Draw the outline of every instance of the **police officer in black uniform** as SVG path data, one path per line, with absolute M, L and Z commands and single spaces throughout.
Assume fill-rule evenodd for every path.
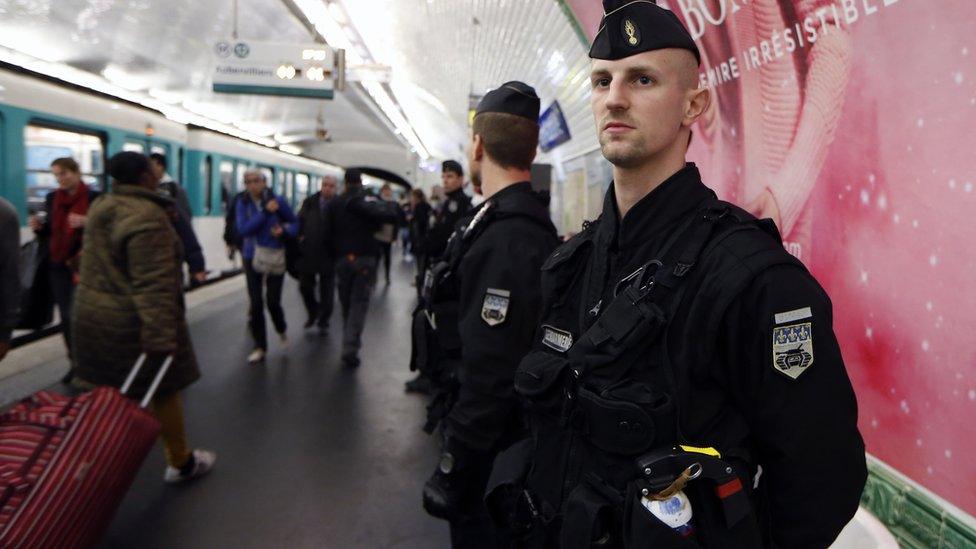
M 466 216 L 471 208 L 471 198 L 464 191 L 464 172 L 461 164 L 453 160 L 447 160 L 442 163 L 442 182 L 445 192 L 445 199 L 436 212 L 434 224 L 428 234 L 425 244 L 425 252 L 429 260 L 433 261 L 444 253 L 449 239 L 460 220 Z
M 481 499 L 495 454 L 525 435 L 513 385 L 514 371 L 522 356 L 529 351 L 541 304 L 539 268 L 559 242 L 545 201 L 531 188 L 530 171 L 538 144 L 540 101 L 532 87 L 520 82 L 509 82 L 485 95 L 475 114 L 468 157 L 474 183 L 480 184 L 486 200 L 453 234 L 442 262 L 431 269 L 430 284 L 425 290 L 428 306 L 425 313 L 433 328 L 438 358 L 455 380 L 449 398 L 451 405 L 442 426 L 443 452 L 434 474 L 423 489 L 424 508 L 434 516 L 450 520 L 452 544 L 454 548 L 507 547 L 493 526 Z
M 323 215 L 327 225 L 322 241 L 332 242 L 336 266 L 335 273 L 339 298 L 343 316 L 343 338 L 341 358 L 344 366 L 352 368 L 359 366 L 360 362 L 358 354 L 361 344 L 361 336 L 369 306 L 369 301 L 376 278 L 380 246 L 373 235 L 383 223 L 396 223 L 397 213 L 392 205 L 364 192 L 360 171 L 350 168 L 344 175 L 345 188 L 343 193 L 327 204 Z
M 464 174 L 462 166 L 453 159 L 442 162 L 442 184 L 446 192 L 446 198 L 435 213 L 435 219 L 426 236 L 419 246 L 422 252 L 418 257 L 420 264 L 417 269 L 421 273 L 418 282 L 422 288 L 425 273 L 445 252 L 448 241 L 462 219 L 469 218 L 471 207 L 471 197 L 464 192 Z M 422 367 L 418 367 L 416 356 L 411 357 L 411 370 L 420 370 L 415 378 L 404 383 L 406 391 L 426 394 L 430 394 L 437 380 L 431 378 L 429 371 Z M 424 307 L 422 289 L 418 311 Z M 414 354 L 416 355 L 417 341 L 413 340 Z
M 825 292 L 802 264 L 784 251 L 776 227 L 716 198 L 685 157 L 693 124 L 709 106 L 709 90 L 698 88 L 699 51 L 676 15 L 648 1 L 604 0 L 605 15 L 591 49 L 592 104 L 603 154 L 613 164 L 614 180 L 607 193 L 601 217 L 551 255 L 543 267 L 543 312 L 533 351 L 521 361 L 514 387 L 527 407 L 533 437 L 497 457 L 485 498 L 494 518 L 507 525 L 523 547 L 614 548 L 723 547 L 828 547 L 855 513 L 866 477 L 864 446 L 857 428 L 857 403 L 832 328 L 832 305 Z

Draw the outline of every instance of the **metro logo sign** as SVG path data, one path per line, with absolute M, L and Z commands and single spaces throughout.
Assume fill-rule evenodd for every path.
M 220 93 L 250 94 L 333 99 L 337 74 L 342 70 L 342 50 L 334 50 L 322 44 L 294 44 L 259 42 L 227 39 L 216 43 L 213 48 L 215 64 L 213 76 L 213 91 Z

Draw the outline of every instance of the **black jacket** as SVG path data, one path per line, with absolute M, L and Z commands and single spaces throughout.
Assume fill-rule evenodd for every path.
M 445 200 L 437 214 L 434 224 L 428 232 L 423 251 L 430 257 L 437 257 L 444 253 L 449 239 L 457 224 L 468 212 L 471 208 L 471 198 L 464 192 L 462 187 L 452 192 L 447 194 Z
M 337 258 L 352 255 L 359 257 L 364 256 L 378 257 L 380 250 L 379 243 L 373 235 L 383 223 L 396 223 L 397 214 L 391 204 L 368 194 L 361 189 L 348 190 L 331 201 L 326 208 L 326 230 L 324 238 L 332 243 L 332 250 Z
M 409 225 L 411 247 L 419 253 L 423 253 L 425 244 L 430 227 L 430 222 L 431 206 L 426 202 L 419 202 L 413 208 L 411 215 L 412 215 Z
M 304 200 L 299 210 L 298 215 L 300 225 L 299 232 L 302 259 L 300 263 L 301 272 L 314 273 L 333 264 L 334 258 L 332 244 L 327 238 L 326 216 L 324 212 L 328 209 L 328 205 L 339 198 L 333 196 L 324 209 L 320 204 L 321 192 L 317 192 Z
M 559 241 L 547 207 L 526 181 L 503 189 L 473 211 L 473 219 L 465 229 L 458 228 L 446 254 L 457 267 L 451 278 L 456 286 L 458 301 L 458 332 L 461 344 L 457 378 L 459 386 L 456 400 L 445 421 L 445 432 L 452 443 L 477 452 L 494 452 L 513 440 L 520 431 L 517 397 L 513 388 L 514 373 L 521 357 L 530 350 L 535 325 L 541 310 L 540 267 Z
M 520 363 L 515 387 L 528 406 L 536 442 L 530 458 L 536 465 L 526 482 L 537 503 L 563 522 L 562 536 L 585 521 L 573 511 L 594 492 L 572 487 L 598 485 L 622 496 L 641 479 L 634 460 L 647 452 L 679 444 L 715 448 L 731 465 L 751 503 L 752 515 L 729 532 L 722 521 L 708 520 L 723 513 L 714 496 L 717 485 L 695 480 L 686 489 L 695 509 L 696 533 L 706 547 L 721 539 L 749 540 L 732 546 L 827 547 L 855 513 L 866 477 L 864 446 L 857 427 L 857 404 L 832 327 L 832 305 L 826 293 L 800 262 L 785 252 L 773 227 L 718 199 L 701 181 L 698 170 L 691 163 L 633 206 L 619 222 L 613 186 L 607 193 L 602 217 L 554 252 L 543 267 L 544 308 L 533 351 Z M 662 547 L 680 547 L 676 534 L 657 523 Z M 630 297 L 630 288 L 647 296 L 638 300 Z M 549 531 L 550 539 L 559 539 L 560 532 Z M 758 490 L 752 490 L 760 466 Z
M 223 235 L 223 240 L 228 247 L 235 248 L 239 250 L 243 250 L 244 239 L 239 233 L 236 226 L 236 206 L 238 201 L 245 195 L 245 191 L 241 191 L 233 196 L 227 201 L 225 215 L 225 227 Z

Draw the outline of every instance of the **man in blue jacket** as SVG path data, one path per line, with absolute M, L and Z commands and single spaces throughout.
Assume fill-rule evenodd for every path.
M 250 169 L 244 174 L 245 194 L 236 203 L 236 228 L 243 240 L 242 253 L 250 302 L 249 325 L 256 346 L 247 360 L 252 364 L 264 361 L 268 346 L 265 323 L 263 293 L 267 295 L 267 308 L 283 346 L 287 345 L 286 322 L 281 302 L 282 289 L 286 267 L 284 238 L 296 237 L 299 225 L 298 221 L 285 199 L 272 193 L 268 188 L 266 178 L 260 170 Z

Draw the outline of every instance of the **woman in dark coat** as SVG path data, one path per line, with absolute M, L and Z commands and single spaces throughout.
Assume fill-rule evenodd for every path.
M 114 180 L 113 191 L 96 202 L 88 212 L 79 284 L 76 291 L 73 315 L 75 334 L 73 341 L 77 378 L 89 384 L 120 387 L 139 355 L 147 352 L 148 358 L 131 391 L 133 395 L 143 394 L 165 358 L 173 354 L 174 359 L 153 400 L 152 409 L 162 424 L 162 436 L 168 465 L 164 477 L 165 482 L 178 482 L 209 472 L 216 455 L 205 450 L 191 450 L 186 441 L 180 391 L 200 377 L 186 322 L 182 286 L 180 241 L 167 216 L 166 208 L 172 205 L 171 200 L 157 193 L 158 179 L 152 174 L 146 157 L 133 151 L 116 154 L 110 161 L 110 173 Z

